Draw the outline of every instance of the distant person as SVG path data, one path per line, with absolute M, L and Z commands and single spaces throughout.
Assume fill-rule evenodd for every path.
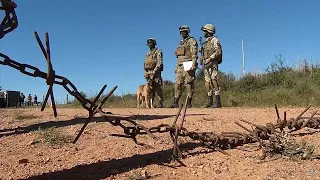
M 149 48 L 149 50 L 146 55 L 144 62 L 144 67 L 145 73 L 144 71 L 144 76 L 147 81 L 147 82 L 151 82 L 152 90 L 156 92 L 158 97 L 159 103 L 157 107 L 158 108 L 163 108 L 163 94 L 162 85 L 163 81 L 161 75 L 162 70 L 163 72 L 163 56 L 162 51 L 158 48 L 156 47 L 157 43 L 155 39 L 154 38 L 151 38 L 147 39 L 147 45 Z
M 190 31 L 189 27 L 185 25 L 184 25 L 179 28 L 179 29 L 182 39 L 179 44 L 179 45 L 176 50 L 175 53 L 177 59 L 175 71 L 176 77 L 174 88 L 175 93 L 173 103 L 168 106 L 170 108 L 175 108 L 179 107 L 178 103 L 180 98 L 181 98 L 182 92 L 182 87 L 185 82 L 186 86 L 187 96 L 188 96 L 187 107 L 190 108 L 192 107 L 192 103 L 191 103 L 194 93 L 195 73 L 198 66 L 197 60 L 198 58 L 198 44 L 195 38 L 189 35 Z M 191 62 L 192 64 L 192 68 L 187 71 L 184 70 L 183 62 Z
M 25 96 L 22 92 L 20 95 L 20 101 L 19 105 L 21 108 L 23 103 L 24 105 L 25 97 Z
M 34 104 L 38 105 L 37 99 L 37 95 L 34 95 Z
M 204 37 L 206 38 L 203 49 L 200 48 L 199 51 L 204 53 L 200 53 L 204 56 L 202 57 L 201 55 L 200 61 L 200 65 L 204 64 L 205 67 L 204 72 L 205 82 L 205 86 L 207 90 L 208 102 L 204 107 L 209 108 L 207 107 L 217 108 L 221 107 L 220 96 L 220 88 L 218 82 L 218 66 L 222 61 L 222 48 L 219 39 L 215 36 L 214 35 L 216 31 L 215 26 L 212 24 L 204 24 L 201 29 L 204 33 Z M 213 92 L 215 95 L 216 102 L 214 105 L 213 102 Z
M 30 93 L 27 98 L 27 103 L 28 107 L 32 105 L 32 97 Z

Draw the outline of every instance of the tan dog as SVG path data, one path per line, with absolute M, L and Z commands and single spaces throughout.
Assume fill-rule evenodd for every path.
M 148 82 L 144 85 L 140 85 L 137 90 L 137 108 L 140 108 L 143 103 L 145 103 L 146 107 L 149 108 L 154 108 L 153 104 L 154 94 L 152 87 L 150 82 Z

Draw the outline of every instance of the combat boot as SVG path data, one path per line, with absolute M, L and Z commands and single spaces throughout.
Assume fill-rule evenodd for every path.
M 192 108 L 192 103 L 191 105 L 192 99 L 193 98 L 188 98 L 187 103 L 187 108 Z
M 220 95 L 216 95 L 216 103 L 211 107 L 216 108 L 222 107 L 221 106 Z
M 207 108 L 214 106 L 213 105 L 213 97 L 212 96 L 208 96 L 208 103 L 204 106 L 202 107 Z
M 167 107 L 170 108 L 178 108 L 179 107 L 178 103 L 179 99 L 178 98 L 174 98 L 174 100 L 172 104 Z

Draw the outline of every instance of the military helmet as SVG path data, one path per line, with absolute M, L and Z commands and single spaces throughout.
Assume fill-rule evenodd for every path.
M 210 33 L 214 34 L 216 30 L 215 31 L 215 26 L 212 24 L 206 24 L 204 25 L 203 25 L 201 29 L 202 31 L 206 31 Z
M 156 40 L 153 38 L 148 38 L 147 40 L 147 44 L 150 43 L 155 43 L 153 44 L 157 45 Z
M 184 26 L 179 27 L 179 31 L 181 32 L 184 31 L 188 31 L 186 32 L 190 33 L 190 28 L 186 25 L 182 25 Z

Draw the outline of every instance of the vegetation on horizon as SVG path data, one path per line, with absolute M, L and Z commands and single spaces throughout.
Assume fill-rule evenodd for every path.
M 221 91 L 221 98 L 222 106 L 226 107 L 237 106 L 246 106 L 250 107 L 255 106 L 265 107 L 274 106 L 274 104 L 285 106 L 305 106 L 309 105 L 318 106 L 320 105 L 320 65 L 316 63 L 316 65 L 309 63 L 305 60 L 299 68 L 289 66 L 285 64 L 281 55 L 276 57 L 276 61 L 272 63 L 265 69 L 263 73 L 249 73 L 239 79 L 232 73 L 219 72 L 219 79 Z M 192 103 L 194 107 L 200 107 L 207 103 L 207 97 L 204 82 L 204 76 L 203 72 L 200 68 L 196 73 L 195 92 Z M 121 96 L 112 95 L 105 104 L 106 108 L 129 107 L 136 108 L 136 94 L 125 94 Z M 164 100 L 164 105 L 166 106 L 172 103 L 174 94 L 174 82 L 169 80 L 164 80 L 163 86 Z M 76 107 L 81 105 L 77 100 L 69 103 L 68 107 L 71 106 Z M 185 89 L 179 103 L 185 103 L 186 94 Z M 93 99 L 93 97 L 89 97 L 86 93 L 82 92 L 88 99 Z M 155 105 L 158 103 L 157 96 L 155 98 Z

